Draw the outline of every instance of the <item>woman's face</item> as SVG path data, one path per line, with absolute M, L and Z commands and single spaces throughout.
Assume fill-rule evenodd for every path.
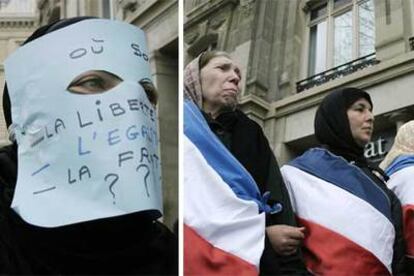
M 350 108 L 347 110 L 347 114 L 352 135 L 356 143 L 361 146 L 365 146 L 371 139 L 372 134 L 373 130 L 373 126 L 374 118 L 372 112 L 372 108 L 369 102 L 366 99 L 362 98 L 352 104 Z
M 212 58 L 207 65 L 203 67 L 200 73 L 203 98 L 203 110 L 208 113 L 211 113 L 213 117 L 216 117 L 221 111 L 232 110 L 237 106 L 237 97 L 240 92 L 240 84 L 241 76 L 239 67 L 230 59 L 223 56 Z

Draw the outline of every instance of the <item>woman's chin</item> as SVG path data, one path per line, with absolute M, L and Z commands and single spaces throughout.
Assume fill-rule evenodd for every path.
M 359 146 L 364 147 L 371 141 L 370 137 L 369 139 L 363 139 L 355 140 L 355 141 Z

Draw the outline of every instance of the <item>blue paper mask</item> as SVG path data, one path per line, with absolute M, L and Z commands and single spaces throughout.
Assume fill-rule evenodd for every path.
M 6 78 L 11 99 L 13 126 L 18 147 L 18 178 L 12 208 L 27 222 L 38 226 L 54 227 L 145 210 L 162 210 L 161 181 L 156 110 L 149 100 L 140 82 L 151 80 L 149 61 L 144 32 L 135 27 L 125 23 L 100 19 L 82 21 L 46 35 L 20 48 L 5 61 Z M 90 76 L 91 72 L 108 75 L 117 81 L 115 85 L 109 86 Z M 84 87 L 96 92 L 87 95 L 77 92 L 76 87 Z

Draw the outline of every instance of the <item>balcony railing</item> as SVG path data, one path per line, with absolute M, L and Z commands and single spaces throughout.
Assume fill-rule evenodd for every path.
M 375 57 L 375 53 L 371 53 L 373 54 L 368 55 L 330 69 L 312 76 L 306 79 L 300 81 L 296 83 L 296 89 L 298 94 L 303 91 L 311 88 L 325 83 L 333 80 L 350 74 L 357 71 L 365 68 L 380 63 Z

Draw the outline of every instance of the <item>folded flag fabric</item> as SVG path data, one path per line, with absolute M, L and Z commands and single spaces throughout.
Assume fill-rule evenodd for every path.
M 407 167 L 414 166 L 414 155 L 411 155 L 403 154 L 394 159 L 389 166 L 386 168 L 385 172 L 389 177 L 396 172 Z
M 348 163 L 345 159 L 334 155 L 325 149 L 315 148 L 310 150 L 281 168 L 282 174 L 289 191 L 294 211 L 300 223 L 306 227 L 307 233 L 304 242 L 304 255 L 307 268 L 314 274 L 341 275 L 388 275 L 392 272 L 391 267 L 395 232 L 391 219 L 391 208 L 388 196 L 367 176 L 357 167 Z
M 403 215 L 403 230 L 407 248 L 406 249 L 406 254 L 410 260 L 414 260 L 414 187 L 413 183 L 414 169 L 414 156 L 405 155 L 397 158 L 390 165 L 387 169 L 386 172 L 390 178 L 387 185 L 397 196 L 401 202 Z
M 199 109 L 191 101 L 185 101 L 184 106 L 184 224 L 184 275 L 257 275 L 261 256 L 264 248 L 265 226 L 265 215 L 263 211 L 267 208 L 252 177 L 221 143 L 211 131 Z

